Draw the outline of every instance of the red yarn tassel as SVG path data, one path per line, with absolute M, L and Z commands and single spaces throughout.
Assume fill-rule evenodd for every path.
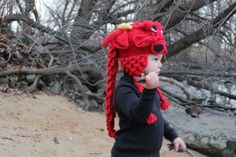
M 149 116 L 149 117 L 146 122 L 148 122 L 146 123 L 150 125 L 156 122 L 157 120 L 157 116 L 155 114 L 151 113 Z
M 163 110 L 167 110 L 171 104 L 165 97 L 160 89 L 161 88 L 157 88 L 157 93 L 159 94 L 161 103 L 161 109 Z
M 114 128 L 115 128 L 115 124 L 114 120 L 116 115 L 115 107 L 114 109 L 112 102 L 113 102 L 113 96 L 115 88 L 116 79 L 116 75 L 118 71 L 118 62 L 117 55 L 115 49 L 111 48 L 109 48 L 108 52 L 108 56 L 107 73 L 107 82 L 105 102 L 106 114 L 106 118 L 108 134 L 109 136 L 114 138 L 116 132 Z

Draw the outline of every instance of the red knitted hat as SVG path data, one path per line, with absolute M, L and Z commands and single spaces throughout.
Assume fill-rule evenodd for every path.
M 101 45 L 104 47 L 109 45 L 108 55 L 107 74 L 107 82 L 105 103 L 106 105 L 106 115 L 107 127 L 109 136 L 113 137 L 115 136 L 114 123 L 115 113 L 115 109 L 112 102 L 116 80 L 116 75 L 118 71 L 118 60 L 119 60 L 124 71 L 134 78 L 141 75 L 143 73 L 148 61 L 148 54 L 167 54 L 167 48 L 165 40 L 163 33 L 163 26 L 159 22 L 147 21 L 142 22 L 124 23 L 119 25 L 116 30 L 112 32 L 103 40 Z M 163 95 L 158 87 L 157 92 L 160 96 L 161 104 L 161 109 L 166 110 L 170 104 Z M 153 124 L 157 119 L 156 114 L 151 113 L 147 121 L 148 124 Z M 142 85 L 138 83 L 134 80 L 135 85 L 141 93 L 143 89 Z

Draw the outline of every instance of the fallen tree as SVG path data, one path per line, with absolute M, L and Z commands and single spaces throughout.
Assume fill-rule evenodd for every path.
M 188 79 L 188 82 L 189 84 L 198 88 L 203 88 L 208 90 L 216 94 L 220 94 L 219 95 L 227 97 L 231 99 L 236 99 L 236 95 L 235 95 L 221 91 L 217 89 L 216 89 L 208 84 L 206 83 L 194 81 L 190 79 Z

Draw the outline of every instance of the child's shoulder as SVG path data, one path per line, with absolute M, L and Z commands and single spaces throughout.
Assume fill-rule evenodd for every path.
M 135 83 L 125 80 L 121 80 L 123 79 L 119 80 L 118 84 L 116 86 L 116 92 L 117 90 L 120 91 L 124 91 L 122 92 L 127 91 L 133 91 L 138 93 L 137 89 L 134 84 Z
M 116 88 L 121 87 L 126 87 L 126 86 L 131 88 L 135 86 L 134 85 L 133 82 L 123 79 L 120 79 L 117 84 L 116 87 Z

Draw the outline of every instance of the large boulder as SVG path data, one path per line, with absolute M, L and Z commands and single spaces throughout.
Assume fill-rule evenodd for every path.
M 184 139 L 188 146 L 188 148 L 196 150 L 199 152 L 206 154 L 210 156 L 219 157 L 236 157 L 236 132 L 235 127 L 236 129 L 235 123 L 230 124 L 226 128 L 223 121 L 230 117 L 220 117 L 222 121 L 217 121 L 220 123 L 218 124 L 215 119 L 210 116 L 202 118 L 197 118 L 193 118 L 185 113 L 185 111 L 183 107 L 176 105 L 172 105 L 169 110 L 163 113 L 163 115 L 168 122 L 169 122 L 171 126 L 175 128 L 180 137 Z M 208 117 L 207 121 L 203 119 Z M 210 118 L 215 121 L 211 121 Z

